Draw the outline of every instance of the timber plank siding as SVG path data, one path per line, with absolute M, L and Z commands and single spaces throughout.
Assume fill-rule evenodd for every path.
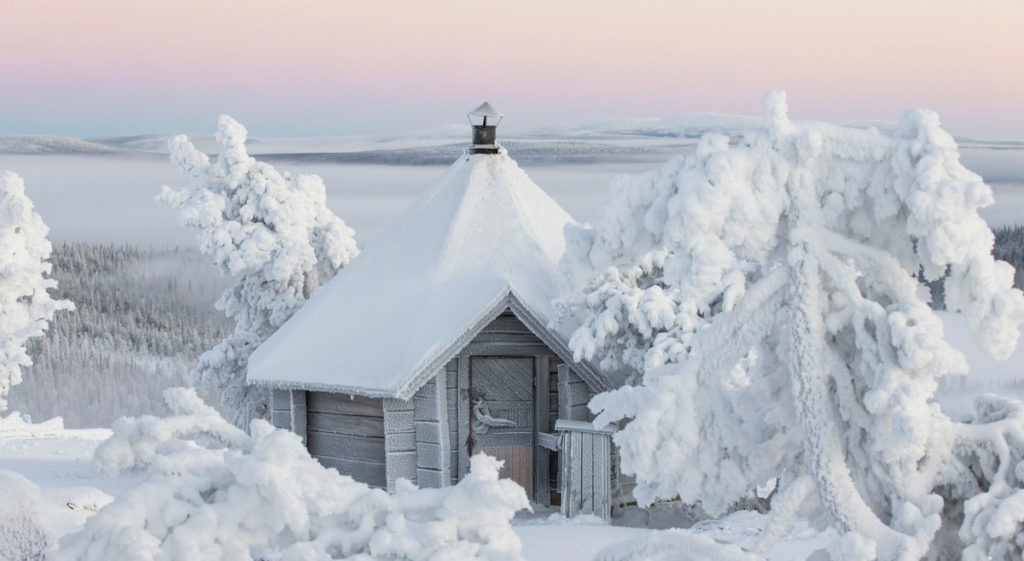
M 318 459 L 323 466 L 337 468 L 340 473 L 351 476 L 358 481 L 377 487 L 384 487 L 386 483 L 385 472 L 385 440 L 383 404 L 381 399 L 322 392 L 305 392 L 305 433 L 307 445 L 311 455 Z
M 417 450 L 414 417 L 414 403 L 410 400 L 402 400 L 389 398 L 383 400 L 386 462 L 386 488 L 390 491 L 394 490 L 397 479 L 404 478 L 417 484 Z
M 450 485 L 451 448 L 449 442 L 450 435 L 448 425 L 449 421 L 447 369 L 442 367 L 436 375 L 417 391 L 413 398 L 414 428 L 416 447 L 416 475 L 419 486 L 435 488 Z

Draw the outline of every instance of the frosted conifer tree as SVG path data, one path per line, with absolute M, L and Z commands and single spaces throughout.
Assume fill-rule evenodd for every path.
M 195 386 L 212 379 L 221 391 L 224 404 L 236 412 L 235 424 L 245 428 L 251 419 L 266 416 L 268 392 L 245 385 L 248 356 L 304 303 L 313 291 L 358 254 L 353 230 L 327 208 L 324 184 L 319 176 L 281 174 L 269 165 L 250 157 L 245 148 L 247 133 L 243 126 L 227 116 L 220 116 L 216 138 L 221 152 L 213 163 L 182 134 L 170 139 L 171 162 L 190 177 L 190 184 L 181 190 L 164 187 L 158 199 L 177 209 L 184 225 L 198 229 L 199 251 L 211 256 L 222 274 L 237 277 L 237 281 L 219 300 L 216 306 L 237 322 L 233 334 L 202 356 L 189 381 Z
M 53 247 L 47 239 L 48 228 L 33 208 L 32 202 L 25 194 L 25 184 L 19 176 L 11 172 L 2 172 L 0 176 L 0 412 L 7 408 L 6 398 L 12 386 L 22 382 L 22 368 L 33 364 L 26 350 L 27 339 L 43 335 L 57 310 L 73 309 L 70 301 L 53 299 L 49 292 L 58 283 L 49 277 L 51 266 L 48 261 Z
M 966 359 L 943 340 L 943 325 L 928 305 L 928 291 L 917 279 L 944 279 L 946 309 L 964 314 L 979 343 L 995 357 L 1007 357 L 1016 344 L 1024 314 L 1024 295 L 1012 288 L 1013 267 L 992 258 L 993 235 L 976 211 L 994 200 L 989 186 L 960 164 L 956 143 L 931 111 L 907 111 L 892 134 L 789 120 L 783 94 L 766 95 L 766 126 L 735 142 L 722 135 L 705 135 L 692 156 L 676 158 L 658 170 L 621 182 L 597 227 L 571 230 L 564 267 L 573 290 L 562 305 L 583 322 L 570 341 L 574 352 L 612 366 L 627 364 L 644 373 L 635 385 L 599 395 L 591 403 L 600 423 L 631 419 L 615 439 L 621 449 L 623 470 L 638 475 L 637 498 L 643 503 L 677 496 L 717 515 L 774 476 L 782 481 L 759 552 L 765 551 L 795 513 L 818 507 L 843 537 L 833 548 L 833 559 L 1020 559 L 1024 548 L 1024 404 L 992 395 L 978 400 L 973 418 L 957 422 L 944 415 L 932 398 L 938 377 L 966 373 Z

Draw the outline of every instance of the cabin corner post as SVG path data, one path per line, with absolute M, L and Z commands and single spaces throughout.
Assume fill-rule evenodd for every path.
M 306 437 L 306 419 L 305 392 L 300 390 L 274 389 L 270 391 L 270 420 L 272 425 L 278 428 L 294 432 L 305 441 Z
M 421 487 L 437 488 L 449 486 L 451 478 L 450 472 L 451 448 L 449 443 L 446 368 L 442 366 L 432 378 L 417 391 L 413 398 L 416 441 L 416 454 L 417 484 Z
M 404 478 L 414 483 L 417 483 L 417 458 L 414 413 L 414 403 L 410 400 L 403 400 L 395 398 L 383 398 L 383 404 L 385 447 L 385 469 L 386 487 L 389 492 L 394 492 L 397 479 Z
M 295 434 L 299 435 L 304 444 L 307 439 L 307 398 L 306 391 L 302 390 L 290 390 L 288 393 L 291 416 L 291 429 Z
M 550 506 L 551 498 L 550 473 L 550 450 L 539 445 L 539 433 L 546 433 L 550 431 L 550 360 L 548 356 L 536 356 L 535 361 L 534 397 L 535 401 L 534 411 L 535 415 L 534 430 L 534 485 L 533 494 L 534 500 L 545 506 Z
M 469 472 L 470 456 L 470 408 L 469 403 L 470 399 L 469 390 L 470 383 L 469 364 L 469 353 L 464 351 L 458 356 L 457 385 L 458 407 L 457 415 L 458 421 L 457 437 L 458 441 L 458 479 L 460 480 Z

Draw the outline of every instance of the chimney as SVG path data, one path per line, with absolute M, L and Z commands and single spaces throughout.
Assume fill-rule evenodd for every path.
M 496 109 L 486 101 L 466 115 L 472 126 L 473 142 L 467 152 L 471 154 L 497 154 L 500 148 L 496 143 L 496 126 L 503 119 L 503 114 Z

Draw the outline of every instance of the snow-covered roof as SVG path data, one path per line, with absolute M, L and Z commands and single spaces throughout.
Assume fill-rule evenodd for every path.
M 470 115 L 484 116 L 489 117 L 503 117 L 503 114 L 490 104 L 490 103 L 486 101 L 470 112 Z
M 565 249 L 563 227 L 574 220 L 502 150 L 497 154 L 461 156 L 435 185 L 418 198 L 392 228 L 378 238 L 332 280 L 314 293 L 311 299 L 249 358 L 248 381 L 256 385 L 349 393 L 377 397 L 408 398 L 494 318 L 509 307 L 564 360 L 572 358 L 565 345 L 572 327 L 548 328 L 554 314 L 552 299 L 557 297 L 557 264 Z M 575 367 L 591 385 L 608 386 L 603 377 L 586 363 Z

